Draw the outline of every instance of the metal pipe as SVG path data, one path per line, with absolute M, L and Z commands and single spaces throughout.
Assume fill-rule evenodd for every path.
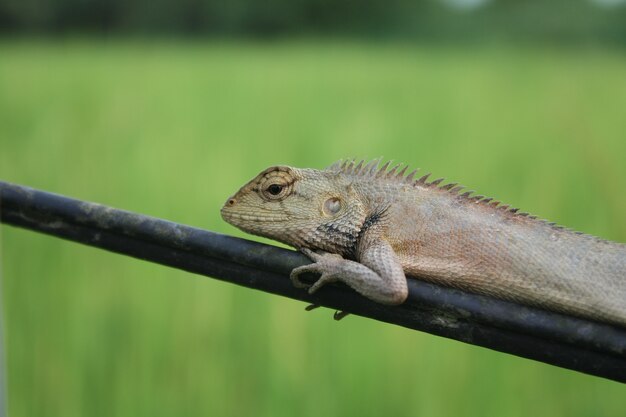
M 341 285 L 325 287 L 314 295 L 293 287 L 287 276 L 293 268 L 311 262 L 298 252 L 207 231 L 192 227 L 0 181 L 0 221 L 6 223 L 142 259 L 231 282 L 240 285 L 414 329 L 618 381 L 626 382 L 626 329 L 439 286 L 414 279 L 409 279 L 409 298 L 403 305 L 392 307 L 373 303 Z
M 3 279 L 3 274 L 4 270 L 2 265 L 3 259 L 2 242 L 3 244 L 2 235 L 2 230 L 0 230 L 0 417 L 6 417 L 8 410 L 6 387 L 6 359 L 4 346 L 5 332 L 5 323 L 4 318 L 5 314 L 3 288 L 4 290 Z M 0 193 L 0 218 L 2 211 L 2 199 Z

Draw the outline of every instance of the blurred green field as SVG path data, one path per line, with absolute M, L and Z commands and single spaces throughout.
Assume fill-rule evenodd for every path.
M 219 219 L 219 207 L 232 192 L 265 167 L 279 163 L 321 168 L 342 157 L 386 157 L 418 166 L 553 221 L 613 240 L 626 241 L 626 56 L 618 50 L 482 47 L 444 47 L 305 41 L 267 43 L 144 41 L 0 41 L 0 179 L 7 180 L 234 235 L 243 235 Z M 304 304 L 22 230 L 1 227 L 10 416 L 15 417 L 50 416 L 381 416 L 624 416 L 626 389 L 624 385 L 353 316 L 335 323 L 329 310 L 304 311 Z

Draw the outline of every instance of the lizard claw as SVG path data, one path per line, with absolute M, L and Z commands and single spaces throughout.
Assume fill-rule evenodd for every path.
M 333 319 L 336 321 L 339 321 L 352 313 L 350 313 L 345 311 L 341 311 L 337 310 L 333 315 Z M 311 304 L 305 307 L 306 312 L 307 311 L 311 311 L 315 309 L 319 308 L 322 306 L 315 304 Z
M 343 311 L 336 311 L 333 316 L 333 317 L 335 321 L 339 321 L 341 320 L 350 314 L 349 312 Z
M 339 321 L 346 317 L 346 316 L 350 315 L 350 313 L 345 311 L 335 311 L 334 315 L 333 313 L 333 318 L 335 321 Z M 304 308 L 307 311 L 311 311 L 320 307 L 322 306 L 315 304 L 310 304 Z

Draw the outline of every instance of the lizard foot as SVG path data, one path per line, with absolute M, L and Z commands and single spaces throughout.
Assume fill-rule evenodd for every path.
M 313 294 L 326 283 L 338 281 L 338 275 L 340 268 L 340 262 L 344 260 L 340 255 L 323 252 L 324 253 L 317 253 L 307 249 L 302 249 L 302 252 L 314 261 L 314 263 L 295 268 L 290 274 L 290 278 L 294 286 L 298 288 L 308 288 L 309 294 Z M 312 285 L 303 282 L 299 279 L 299 275 L 310 272 L 321 274 L 320 278 Z

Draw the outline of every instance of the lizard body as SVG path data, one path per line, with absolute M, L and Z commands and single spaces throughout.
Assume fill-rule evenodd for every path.
M 304 251 L 315 263 L 297 268 L 291 274 L 295 285 L 305 287 L 297 276 L 304 272 L 319 272 L 322 276 L 308 289 L 312 293 L 328 282 L 341 281 L 372 300 L 391 305 L 403 303 L 407 296 L 406 275 L 465 290 L 619 325 L 626 326 L 626 245 L 601 239 L 557 226 L 483 197 L 460 192 L 463 187 L 454 184 L 440 185 L 442 179 L 427 181 L 428 174 L 414 181 L 414 172 L 405 176 L 406 168 L 379 166 L 376 160 L 369 164 L 341 161 L 324 170 L 304 169 L 282 166 L 268 168 L 244 186 L 226 202 L 220 213 L 226 221 L 247 232 L 275 239 Z

